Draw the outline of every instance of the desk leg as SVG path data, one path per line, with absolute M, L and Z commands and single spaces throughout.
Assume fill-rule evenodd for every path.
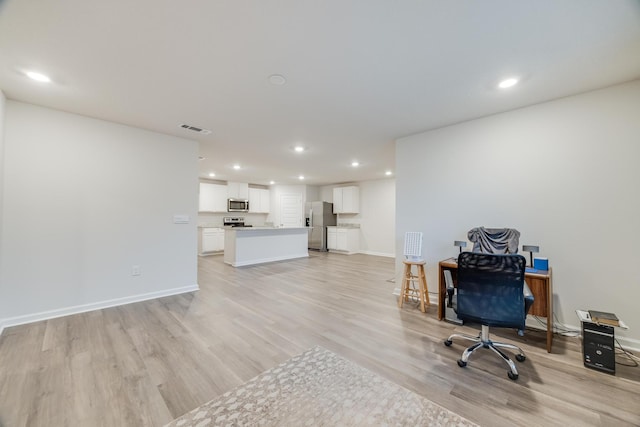
M 551 352 L 553 337 L 553 298 L 552 283 L 551 274 L 547 279 L 547 287 L 546 285 L 547 293 L 547 300 L 548 304 L 547 311 L 547 349 L 548 353 L 552 353 Z
M 439 321 L 444 319 L 444 309 L 446 290 L 443 276 L 444 272 L 444 268 L 439 264 L 438 288 L 438 311 L 437 313 Z

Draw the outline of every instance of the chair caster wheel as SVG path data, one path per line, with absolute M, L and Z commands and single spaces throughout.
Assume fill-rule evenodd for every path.
M 523 354 L 517 354 L 516 356 L 516 360 L 519 362 L 523 362 L 527 359 L 526 358 Z
M 460 367 L 465 367 L 467 366 L 467 362 L 462 361 L 464 360 L 459 359 L 457 362 Z
M 445 340 L 444 343 L 444 345 L 448 347 L 452 345 L 452 341 L 450 340 Z
M 514 374 L 513 372 L 509 371 L 508 372 L 508 376 L 511 380 L 515 380 L 514 381 L 518 379 L 518 374 Z

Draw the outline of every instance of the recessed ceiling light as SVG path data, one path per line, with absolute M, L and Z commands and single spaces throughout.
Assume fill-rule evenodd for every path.
M 297 178 L 300 180 L 304 180 L 306 178 L 302 175 L 301 175 Z
M 198 160 L 200 161 L 205 160 L 205 157 L 201 156 L 199 156 Z
M 36 81 L 40 82 L 44 82 L 46 83 L 51 82 L 51 79 L 47 76 L 43 74 L 36 72 L 31 71 L 27 71 L 25 74 L 30 78 Z
M 392 175 L 392 171 L 389 170 L 385 172 L 385 175 L 389 176 Z
M 209 173 L 209 177 L 215 177 L 215 173 L 211 172 L 213 173 Z
M 509 79 L 502 80 L 498 85 L 499 88 L 504 89 L 512 87 L 516 85 L 519 81 L 517 78 L 507 78 Z
M 353 161 L 351 164 L 352 167 L 358 167 L 360 165 L 358 161 Z
M 234 164 L 236 165 L 233 165 L 233 169 L 236 170 L 242 169 L 240 168 L 242 167 L 238 164 Z
M 301 152 L 305 151 L 305 148 L 303 146 L 297 145 L 299 146 L 295 146 L 294 149 L 295 151 L 300 153 Z
M 271 185 L 274 185 L 275 183 L 276 182 L 272 180 L 268 183 Z
M 278 74 L 274 74 L 274 75 L 269 76 L 269 82 L 274 85 L 279 85 L 277 86 L 284 85 L 286 82 L 286 78 L 282 75 Z

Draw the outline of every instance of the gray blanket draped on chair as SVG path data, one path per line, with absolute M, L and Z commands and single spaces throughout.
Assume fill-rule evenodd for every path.
M 471 229 L 468 233 L 468 238 L 473 244 L 472 252 L 477 252 L 499 254 L 516 254 L 518 251 L 520 233 L 517 229 L 503 228 L 493 229 L 482 227 L 478 227 Z

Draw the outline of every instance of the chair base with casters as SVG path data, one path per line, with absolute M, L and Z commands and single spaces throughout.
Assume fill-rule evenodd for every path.
M 515 345 L 492 341 L 489 336 L 489 326 L 483 325 L 479 336 L 475 337 L 470 335 L 462 334 L 451 334 L 448 339 L 444 341 L 445 346 L 451 346 L 454 338 L 461 338 L 475 342 L 463 352 L 461 359 L 457 362 L 460 367 L 466 367 L 466 366 L 471 355 L 480 348 L 485 348 L 490 349 L 500 356 L 509 366 L 508 377 L 512 380 L 517 380 L 519 375 L 516 367 L 514 363 L 500 348 L 505 348 L 517 351 L 516 358 L 517 362 L 524 362 L 526 358 L 522 349 Z

